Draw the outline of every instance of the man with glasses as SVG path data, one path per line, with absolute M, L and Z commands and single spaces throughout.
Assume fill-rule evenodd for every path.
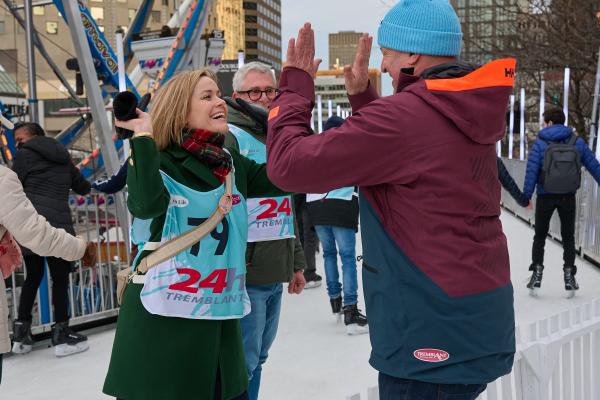
M 249 382 L 248 394 L 251 400 L 257 400 L 260 385 L 262 365 L 267 360 L 268 352 L 275 339 L 279 320 L 283 287 L 283 282 L 289 282 L 288 293 L 297 295 L 303 290 L 305 283 L 303 272 L 305 265 L 304 254 L 296 233 L 297 231 L 291 196 L 283 196 L 271 198 L 248 199 L 248 243 L 246 255 L 247 268 L 246 281 L 247 290 L 251 303 L 251 312 L 241 320 L 241 325 Z M 259 163 L 266 163 L 266 114 L 272 101 L 277 95 L 275 76 L 269 66 L 258 62 L 251 62 L 239 69 L 233 77 L 233 97 L 225 99 L 228 105 L 228 119 L 230 132 L 227 136 L 225 146 L 232 151 L 238 151 L 243 155 Z M 259 107 L 252 110 L 248 104 Z

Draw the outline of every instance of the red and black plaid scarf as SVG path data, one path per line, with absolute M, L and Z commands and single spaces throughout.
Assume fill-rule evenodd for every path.
M 230 156 L 223 148 L 225 140 L 225 135 L 200 129 L 194 130 L 185 130 L 182 137 L 182 147 L 212 170 L 213 174 L 223 183 L 226 177 L 232 169 L 232 161 Z

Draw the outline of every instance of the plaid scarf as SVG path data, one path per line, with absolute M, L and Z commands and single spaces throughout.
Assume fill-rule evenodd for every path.
M 211 169 L 213 173 L 222 184 L 225 180 L 225 178 L 232 169 L 232 161 L 230 156 L 223 148 L 225 137 L 223 134 L 199 129 L 193 130 L 185 130 L 182 137 L 182 147 L 204 164 Z

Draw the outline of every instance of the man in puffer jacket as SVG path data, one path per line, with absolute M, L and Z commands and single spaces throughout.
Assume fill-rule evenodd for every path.
M 45 217 L 52 226 L 65 229 L 68 233 L 75 234 L 68 199 L 71 189 L 81 195 L 89 194 L 91 188 L 90 184 L 73 164 L 67 150 L 53 138 L 46 137 L 43 128 L 38 123 L 23 123 L 15 125 L 14 134 L 18 148 L 14 160 L 13 169 L 18 176 L 25 192 L 38 213 Z M 56 322 L 52 328 L 52 342 L 55 347 L 55 353 L 58 357 L 76 353 L 88 349 L 86 337 L 71 330 L 68 324 L 68 285 L 71 266 L 69 262 L 55 257 L 47 257 L 47 261 L 52 279 L 52 297 Z M 37 291 L 43 278 L 44 266 L 44 258 L 25 248 L 23 252 L 27 271 L 27 276 L 22 288 L 18 312 L 19 319 L 15 321 L 13 352 L 27 353 L 31 347 L 30 338 L 31 314 Z
M 83 239 L 69 235 L 65 230 L 53 228 L 44 217 L 38 214 L 26 196 L 16 174 L 0 164 L 0 213 L 0 240 L 7 232 L 12 235 L 17 242 L 43 256 L 60 257 L 71 262 L 83 258 L 86 251 L 86 244 Z M 10 351 L 11 347 L 8 332 L 8 309 L 5 292 L 5 280 L 9 276 L 0 276 L 0 382 L 1 378 L 2 354 Z
M 572 129 L 564 125 L 566 119 L 562 109 L 552 109 L 544 112 L 544 122 L 546 127 L 539 132 L 538 138 L 532 147 L 528 159 L 524 187 L 524 195 L 529 200 L 537 189 L 537 196 L 535 212 L 535 231 L 532 249 L 532 263 L 529 268 L 532 273 L 528 286 L 531 295 L 536 296 L 541 284 L 544 267 L 544 248 L 551 218 L 556 209 L 560 217 L 561 227 L 561 235 L 563 246 L 564 275 L 565 287 L 568 293 L 568 297 L 572 297 L 579 287 L 575 277 L 577 270 L 575 263 L 575 240 L 576 192 L 559 194 L 548 192 L 541 182 L 545 155 L 550 143 L 568 143 L 575 134 Z M 577 138 L 574 145 L 580 157 L 581 163 L 591 174 L 596 181 L 600 183 L 600 164 L 582 138 Z

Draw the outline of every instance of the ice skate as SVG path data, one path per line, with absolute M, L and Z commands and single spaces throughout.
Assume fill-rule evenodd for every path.
M 356 304 L 343 307 L 344 318 L 344 322 L 346 326 L 346 333 L 349 335 L 356 335 L 365 334 L 369 332 L 368 322 L 366 316 L 361 313 L 358 309 Z
M 543 272 L 544 266 L 539 264 L 532 264 L 529 268 L 530 271 L 533 271 L 527 287 L 529 291 L 530 296 L 534 297 L 538 297 L 538 292 L 541 286 L 542 276 L 543 278 Z
M 331 298 L 330 301 L 332 312 L 336 318 L 337 322 L 341 322 L 342 312 L 342 297 L 340 294 L 339 296 L 335 298 Z
M 579 288 L 578 284 L 575 278 L 575 275 L 577 271 L 577 266 L 566 266 L 563 268 L 564 274 L 565 289 L 567 292 L 567 298 L 572 298 L 575 296 L 576 292 Z
M 305 289 L 309 289 L 313 288 L 320 287 L 322 283 L 322 277 L 313 271 L 309 272 L 311 273 L 305 273 L 304 275 L 306 282 Z
M 82 352 L 88 349 L 89 347 L 86 336 L 72 331 L 68 325 L 68 322 L 62 322 L 60 323 L 56 323 L 52 328 L 52 343 L 55 348 L 55 355 L 58 357 L 63 357 Z
M 13 324 L 13 343 L 12 352 L 18 354 L 25 354 L 29 353 L 32 349 L 34 343 L 31 332 L 31 321 L 25 321 L 15 320 Z

